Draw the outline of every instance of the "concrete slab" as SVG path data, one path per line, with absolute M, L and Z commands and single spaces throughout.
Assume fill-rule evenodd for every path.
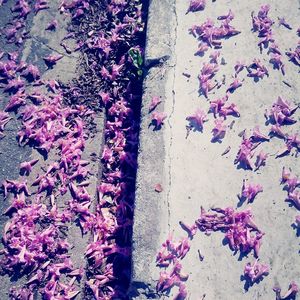
M 238 201 L 237 195 L 241 192 L 243 179 L 262 184 L 264 188 L 263 193 L 259 194 L 251 206 L 256 222 L 265 233 L 260 256 L 261 261 L 270 265 L 270 274 L 263 281 L 246 291 L 241 277 L 245 263 L 254 261 L 253 255 L 249 255 L 240 261 L 227 246 L 222 244 L 224 235 L 220 233 L 215 233 L 208 237 L 199 232 L 191 242 L 191 250 L 182 262 L 184 269 L 190 275 L 187 283 L 188 299 L 200 299 L 206 293 L 206 299 L 274 299 L 273 286 L 278 282 L 285 290 L 292 279 L 299 283 L 300 276 L 299 239 L 291 226 L 299 212 L 285 202 L 286 193 L 279 184 L 283 166 L 292 167 L 293 173 L 300 176 L 300 165 L 296 155 L 275 159 L 276 152 L 282 148 L 283 142 L 279 139 L 274 139 L 259 146 L 258 151 L 262 149 L 270 154 L 265 167 L 256 172 L 237 169 L 233 162 L 237 153 L 241 139 L 238 135 L 243 129 L 251 129 L 256 125 L 260 125 L 262 131 L 267 132 L 264 115 L 265 109 L 269 108 L 279 95 L 299 104 L 299 68 L 284 58 L 286 69 L 286 76 L 273 69 L 265 50 L 260 55 L 257 34 L 252 32 L 251 11 L 258 12 L 261 5 L 267 2 L 271 5 L 270 17 L 276 22 L 273 27 L 275 38 L 283 52 L 296 47 L 297 41 L 296 29 L 299 25 L 299 1 L 289 1 L 289 5 L 283 2 L 273 1 L 237 1 L 208 2 L 204 12 L 185 14 L 188 6 L 188 1 L 178 1 L 166 4 L 172 14 L 167 18 L 158 14 L 154 25 L 149 21 L 148 30 L 156 30 L 157 37 L 162 36 L 162 40 L 156 40 L 156 46 L 160 48 L 160 43 L 164 44 L 164 33 L 159 34 L 167 22 L 174 33 L 169 35 L 169 44 L 174 47 L 167 64 L 151 69 L 145 81 L 144 107 L 142 113 L 141 135 L 133 247 L 133 285 L 136 299 L 144 299 L 144 294 L 159 298 L 154 292 L 155 281 L 159 276 L 159 269 L 155 267 L 155 258 L 161 243 L 166 240 L 168 232 L 174 232 L 175 239 L 186 236 L 178 224 L 179 220 L 190 224 L 199 217 L 200 207 L 237 207 Z M 207 111 L 210 103 L 198 93 L 199 83 L 197 77 L 204 62 L 209 62 L 210 49 L 203 57 L 194 56 L 198 42 L 193 36 L 188 34 L 188 29 L 193 25 L 203 23 L 208 17 L 215 21 L 217 16 L 226 14 L 231 7 L 235 15 L 233 25 L 243 33 L 223 41 L 221 55 L 227 63 L 220 67 L 217 77 L 221 80 L 224 75 L 226 84 L 209 95 L 209 101 L 224 95 L 228 86 L 232 82 L 233 68 L 237 60 L 245 60 L 248 65 L 255 58 L 259 58 L 268 69 L 270 76 L 256 83 L 246 76 L 246 72 L 240 74 L 239 78 L 244 79 L 243 86 L 230 96 L 230 101 L 236 103 L 240 110 L 241 117 L 228 119 L 227 124 L 236 119 L 233 129 L 228 131 L 222 143 L 211 143 L 213 123 L 214 118 L 211 114 L 202 132 L 191 132 L 186 139 L 186 117 L 199 108 Z M 162 96 L 163 104 L 157 108 L 166 112 L 168 117 L 162 130 L 153 132 L 148 129 L 150 118 L 147 109 L 152 96 Z M 292 32 L 278 25 L 277 17 L 284 17 L 293 28 Z M 299 132 L 299 122 L 295 125 L 285 128 L 286 132 L 293 133 Z M 153 189 L 156 182 L 162 183 L 164 191 L 158 195 Z M 150 13 L 155 14 L 155 1 L 151 1 Z M 203 262 L 199 261 L 198 248 L 205 257 Z M 231 150 L 226 156 L 221 155 L 230 144 Z M 152 75 L 166 72 L 163 78 Z M 181 73 L 188 73 L 192 76 L 188 79 Z M 245 209 L 251 205 L 244 204 L 240 209 Z M 300 115 L 298 111 L 295 116 L 298 121 Z M 164 23 L 161 27 L 157 19 Z M 284 84 L 284 79 L 291 87 Z

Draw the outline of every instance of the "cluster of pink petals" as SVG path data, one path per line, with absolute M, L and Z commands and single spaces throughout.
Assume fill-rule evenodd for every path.
M 184 283 L 182 283 L 188 279 L 188 274 L 183 273 L 182 270 L 182 265 L 177 260 L 171 272 L 164 271 L 160 272 L 160 277 L 157 284 L 156 288 L 158 292 L 164 292 L 168 291 L 175 286 L 179 286 L 179 291 L 177 295 L 174 298 L 174 300 L 183 299 L 185 299 L 187 295 L 186 287 Z
M 85 12 L 89 10 L 90 7 L 89 2 L 90 1 L 82 0 L 70 0 L 72 1 L 66 0 L 62 0 L 60 5 L 59 8 L 61 13 L 67 13 L 71 14 L 72 20 L 77 19 L 83 16 Z
M 17 45 L 23 44 L 25 40 L 29 37 L 29 33 L 26 28 L 26 20 L 29 14 L 33 11 L 37 14 L 40 10 L 49 9 L 48 1 L 44 0 L 36 0 L 32 8 L 32 1 L 22 0 L 17 0 L 11 10 L 14 15 L 13 19 L 10 23 L 9 22 L 10 26 L 4 30 L 8 43 L 14 43 Z M 3 1 L 0 1 L 0 5 L 1 3 Z
M 196 12 L 202 10 L 204 10 L 206 5 L 206 0 L 190 0 L 189 9 L 188 7 L 187 13 L 192 12 Z
M 168 267 L 172 264 L 172 268 L 171 272 L 164 271 L 160 272 L 160 276 L 156 288 L 158 292 L 164 292 L 168 291 L 175 286 L 179 286 L 179 291 L 174 299 L 185 299 L 187 295 L 186 287 L 184 283 L 182 283 L 188 279 L 188 274 L 183 273 L 181 264 L 179 260 L 184 258 L 190 249 L 188 238 L 183 238 L 177 242 L 173 242 L 171 234 L 168 239 L 163 243 L 161 248 L 157 255 L 156 260 L 158 267 Z
M 130 101 L 132 96 L 128 96 L 128 101 L 122 97 L 130 93 L 130 89 L 121 91 L 118 84 L 110 90 L 103 90 L 100 96 L 107 110 L 107 119 L 105 131 L 106 144 L 102 156 L 102 162 L 104 167 L 103 178 L 98 187 L 99 202 L 95 214 L 91 213 L 92 199 L 87 190 L 89 171 L 87 167 L 88 162 L 81 159 L 85 146 L 86 135 L 84 119 L 91 119 L 91 111 L 80 105 L 69 107 L 63 106 L 63 93 L 58 83 L 54 79 L 47 82 L 40 80 L 39 70 L 34 66 L 18 61 L 18 54 L 10 53 L 7 60 L 0 61 L 0 74 L 5 92 L 12 94 L 12 98 L 5 110 L 14 110 L 21 106 L 20 115 L 23 126 L 18 135 L 21 144 L 29 143 L 46 153 L 56 150 L 59 160 L 49 164 L 47 171 L 39 173 L 31 188 L 25 181 L 19 182 L 8 180 L 3 183 L 3 191 L 7 197 L 10 193 L 11 205 L 5 212 L 13 217 L 6 227 L 6 234 L 7 243 L 2 251 L 2 263 L 11 271 L 16 268 L 25 269 L 32 268 L 33 274 L 25 287 L 11 290 L 11 298 L 16 299 L 32 299 L 34 290 L 39 288 L 45 299 L 74 299 L 79 292 L 73 284 L 83 276 L 83 269 L 74 269 L 67 252 L 70 247 L 66 240 L 61 238 L 60 229 L 70 222 L 76 221 L 81 227 L 83 233 L 92 232 L 93 238 L 85 253 L 89 266 L 95 270 L 86 283 L 86 287 L 96 299 L 109 299 L 120 296 L 115 288 L 114 265 L 106 263 L 109 257 L 119 255 L 129 260 L 131 253 L 130 247 L 121 247 L 112 242 L 116 235 L 117 230 L 127 232 L 132 225 L 132 212 L 131 195 L 128 186 L 131 179 L 130 170 L 136 168 L 135 148 L 137 144 L 137 127 L 133 119 Z M 106 12 L 114 21 L 110 32 L 89 32 L 87 41 L 77 41 L 77 49 L 84 47 L 91 50 L 109 54 L 117 49 L 121 40 L 134 38 L 143 28 L 141 5 L 136 5 L 133 15 L 120 16 L 128 5 L 127 1 L 113 0 L 108 4 Z M 124 66 L 133 63 L 131 59 L 124 56 L 118 63 L 113 64 L 109 61 L 102 60 L 102 76 L 112 81 L 122 80 Z M 81 0 L 63 0 L 59 8 L 62 13 L 71 14 L 73 20 L 79 20 L 89 8 L 89 1 Z M 13 22 L 7 33 L 12 42 L 18 42 L 19 32 L 23 30 L 25 18 L 31 9 L 25 0 L 18 0 L 14 11 L 24 16 L 20 23 Z M 29 92 L 25 92 L 26 81 L 19 77 L 22 76 L 34 85 L 45 85 L 54 94 L 46 95 L 34 88 Z M 72 195 L 65 209 L 58 208 L 57 197 L 68 192 Z M 21 163 L 21 173 L 27 175 L 31 172 L 36 160 Z M 43 59 L 51 67 L 63 56 L 50 54 Z M 35 1 L 34 11 L 47 8 L 49 1 Z M 54 20 L 47 25 L 47 30 L 55 30 L 58 21 Z M 19 220 L 32 221 L 36 212 L 40 215 L 31 223 L 22 224 Z M 115 215 L 107 212 L 113 202 Z M 2 128 L 4 128 L 7 115 L 4 111 Z M 69 92 L 78 95 L 76 87 Z M 183 255 L 184 247 L 177 250 Z M 180 286 L 180 293 L 184 293 L 184 288 Z M 66 275 L 72 279 L 65 280 Z M 0 52 L 0 60 L 4 57 Z M 106 55 L 106 59 L 114 60 Z M 30 238 L 34 238 L 31 245 Z M 45 201 L 51 204 L 46 206 Z
M 285 141 L 285 145 L 283 149 L 277 154 L 277 157 L 283 156 L 291 152 L 292 149 L 294 148 L 298 150 L 300 149 L 300 137 L 296 134 L 287 134 L 282 131 L 282 125 L 293 124 L 297 122 L 293 117 L 293 115 L 299 107 L 298 105 L 294 105 L 289 101 L 278 96 L 277 102 L 273 103 L 271 110 L 267 111 L 266 116 L 272 125 L 270 130 L 270 134 L 271 133 L 284 139 Z
M 276 294 L 276 300 L 282 300 L 291 299 L 291 297 L 296 297 L 299 291 L 299 287 L 298 286 L 295 282 L 291 282 L 289 285 L 289 288 L 287 292 L 282 296 L 281 295 L 281 288 L 278 286 L 273 287 L 273 290 Z
M 241 143 L 239 147 L 239 150 L 236 157 L 234 162 L 235 164 L 239 164 L 244 167 L 248 169 L 253 170 L 253 164 L 251 160 L 254 155 L 254 151 L 253 150 L 257 147 L 257 143 L 254 143 L 253 139 L 252 138 L 248 138 L 244 135 Z
M 212 80 L 218 71 L 219 69 L 218 63 L 216 62 L 212 62 L 208 63 L 204 63 L 200 73 L 198 77 L 199 80 L 201 93 L 207 98 L 208 97 L 208 93 L 212 90 L 217 86 L 217 84 L 212 82 Z
M 269 271 L 269 268 L 266 264 L 262 264 L 258 262 L 258 259 L 257 259 L 251 264 L 252 263 L 247 263 L 244 269 L 244 275 L 248 277 L 251 281 L 253 283 L 261 279 L 264 275 L 268 275 Z
M 236 35 L 241 32 L 237 30 L 230 24 L 234 17 L 231 9 L 228 14 L 218 18 L 221 22 L 220 26 L 215 26 L 215 23 L 211 19 L 207 19 L 203 24 L 199 25 L 195 25 L 190 29 L 190 33 L 194 35 L 198 39 L 202 42 L 199 44 L 199 49 L 201 48 L 205 52 L 209 47 L 218 48 L 222 47 L 221 39 L 227 38 Z
M 243 167 L 248 169 L 253 170 L 255 165 L 257 171 L 261 166 L 264 166 L 268 155 L 262 151 L 256 156 L 256 161 L 253 163 L 251 160 L 255 154 L 254 149 L 261 143 L 265 141 L 269 141 L 269 137 L 261 132 L 259 126 L 255 126 L 250 137 L 251 138 L 247 138 L 245 133 L 243 136 L 242 141 L 239 147 L 239 150 L 236 157 L 234 162 L 235 164 L 239 164 Z
M 175 263 L 177 259 L 183 259 L 189 250 L 190 249 L 190 245 L 187 238 L 183 238 L 179 241 L 175 243 L 172 239 L 172 236 L 168 236 L 170 237 L 163 243 L 161 248 L 157 255 L 156 260 L 158 266 L 163 267 L 168 267 L 171 263 Z
M 262 5 L 256 17 L 253 12 L 252 15 L 253 31 L 257 31 L 260 38 L 260 40 L 258 44 L 261 50 L 263 47 L 268 48 L 268 54 L 270 54 L 270 58 L 269 62 L 273 65 L 274 69 L 277 69 L 281 71 L 284 76 L 285 74 L 285 67 L 282 58 L 283 58 L 278 46 L 275 42 L 272 30 L 272 25 L 275 23 L 269 18 L 268 14 L 270 9 L 270 5 Z M 282 18 L 281 24 L 285 26 L 289 26 Z
M 261 50 L 262 50 L 263 45 L 266 49 L 270 43 L 274 42 L 273 34 L 272 29 L 272 25 L 275 23 L 269 18 L 268 14 L 270 9 L 270 5 L 262 5 L 256 17 L 254 14 L 254 12 L 252 12 L 252 19 L 253 31 L 255 32 L 257 31 L 260 38 L 260 40 L 258 44 Z
M 272 62 L 274 69 L 282 70 L 281 71 L 284 76 L 285 75 L 284 64 L 282 60 L 282 55 L 277 53 L 273 53 L 269 56 L 271 56 L 270 61 L 271 64 Z
M 292 203 L 296 208 L 296 209 L 300 210 L 300 188 L 299 190 L 300 184 L 300 179 L 296 176 L 291 173 L 292 172 L 284 167 L 283 166 L 281 183 L 285 185 L 285 190 L 287 191 L 288 195 L 286 200 Z
M 5 180 L 2 187 L 5 196 L 12 195 L 9 199 L 11 203 L 4 213 L 13 216 L 5 227 L 4 242 L 4 248 L 1 253 L 2 257 L 1 262 L 7 272 L 12 272 L 17 268 L 24 270 L 37 270 L 27 283 L 26 288 L 12 289 L 11 296 L 15 299 L 25 294 L 31 299 L 34 289 L 44 282 L 48 282 L 41 291 L 45 298 L 52 299 L 64 296 L 68 299 L 74 298 L 79 292 L 74 284 L 75 280 L 82 277 L 82 272 L 78 272 L 73 266 L 67 253 L 70 246 L 66 240 L 61 238 L 60 228 L 77 217 L 84 233 L 92 229 L 95 219 L 88 209 L 91 203 L 91 199 L 84 186 L 88 185 L 86 178 L 88 174 L 87 162 L 81 159 L 85 144 L 84 125 L 82 118 L 90 115 L 91 111 L 82 106 L 72 108 L 64 107 L 61 93 L 47 96 L 42 94 L 37 104 L 28 104 L 20 111 L 23 127 L 19 133 L 19 140 L 22 144 L 31 143 L 38 148 L 42 149 L 48 153 L 52 149 L 58 149 L 60 160 L 49 165 L 45 173 L 40 174 L 32 184 L 36 189 L 33 196 L 29 189 L 26 181 L 19 181 Z M 54 193 L 64 194 L 69 190 L 72 196 L 67 208 L 62 210 L 58 208 Z M 21 164 L 20 169 L 24 175 L 28 175 L 38 160 L 32 160 Z M 59 279 L 67 273 L 72 277 L 68 283 L 64 283 Z M 48 196 L 50 200 L 50 206 L 45 206 L 44 201 Z
M 228 208 L 222 209 L 217 208 L 213 209 L 214 213 L 210 213 L 206 212 L 202 207 L 201 212 L 199 219 L 195 221 L 197 225 L 200 230 L 208 233 L 212 231 L 220 231 L 225 232 L 225 236 L 228 241 L 229 245 L 232 250 L 236 252 L 241 250 L 241 253 L 249 253 L 252 249 L 257 257 L 259 254 L 259 250 L 261 246 L 261 241 L 263 234 L 258 228 L 254 222 L 252 214 L 250 208 L 240 212 L 236 211 L 233 208 L 229 207 Z
M 252 203 L 257 195 L 258 193 L 263 192 L 263 187 L 259 184 L 248 184 L 244 179 L 243 183 L 241 196 L 248 200 L 248 203 Z
M 248 75 L 246 76 L 250 77 L 262 79 L 266 76 L 270 76 L 269 75 L 267 68 L 263 65 L 259 59 L 254 59 L 252 63 L 248 66 L 247 67 Z
M 195 112 L 195 113 L 185 118 L 190 122 L 190 127 L 195 129 L 196 130 L 202 131 L 203 129 L 204 122 L 208 121 L 207 116 L 207 115 L 202 109 L 198 108 Z
M 300 42 L 299 42 L 295 49 L 296 50 L 291 51 L 287 51 L 286 54 L 289 58 L 289 60 L 293 62 L 295 65 L 300 66 Z
M 280 126 L 286 124 L 292 124 L 296 122 L 296 120 L 292 119 L 292 115 L 295 113 L 298 108 L 298 105 L 292 105 L 292 103 L 285 99 L 279 96 L 277 100 L 272 106 L 272 107 L 269 112 L 269 117 L 272 122 Z
M 218 117 L 222 117 L 226 118 L 229 115 L 231 115 L 239 117 L 241 115 L 240 114 L 237 107 L 234 103 L 226 104 L 228 99 L 228 95 L 226 94 L 224 97 L 218 98 L 215 100 L 210 101 L 210 110 L 214 115 L 215 118 L 218 114 L 220 116 Z

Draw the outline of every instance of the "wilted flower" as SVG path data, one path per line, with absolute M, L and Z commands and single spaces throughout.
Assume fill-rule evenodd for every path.
M 243 183 L 241 196 L 248 200 L 248 203 L 250 203 L 254 201 L 254 199 L 258 193 L 263 192 L 263 187 L 259 184 L 247 184 L 245 180 L 244 179 Z
M 269 267 L 267 265 L 259 263 L 257 258 L 254 263 L 247 263 L 247 264 L 244 269 L 244 275 L 248 277 L 251 281 L 253 283 L 261 279 L 264 275 L 268 275 L 269 271 Z
M 200 10 L 204 10 L 206 4 L 206 0 L 190 0 L 190 4 L 188 9 L 186 13 L 200 11 Z
M 195 113 L 185 118 L 190 122 L 190 126 L 196 130 L 202 131 L 203 129 L 203 125 L 208 119 L 207 120 L 207 115 L 202 109 L 198 108 L 195 112 Z
M 167 114 L 164 112 L 153 112 L 152 115 L 152 123 L 155 127 L 155 129 L 160 129 L 163 124 L 164 120 L 167 118 Z

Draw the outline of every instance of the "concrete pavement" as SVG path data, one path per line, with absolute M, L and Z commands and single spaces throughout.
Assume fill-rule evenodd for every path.
M 151 68 L 145 80 L 145 91 L 143 103 L 138 176 L 133 247 L 133 298 L 143 299 L 147 297 L 160 298 L 155 293 L 155 284 L 161 270 L 155 266 L 155 258 L 162 242 L 166 240 L 170 231 L 176 240 L 187 235 L 179 226 L 179 220 L 191 224 L 199 217 L 201 205 L 207 209 L 214 207 L 237 207 L 239 201 L 237 196 L 241 191 L 243 179 L 262 184 L 264 191 L 260 193 L 251 205 L 244 204 L 240 209 L 251 207 L 257 224 L 265 233 L 262 244 L 260 258 L 261 262 L 269 264 L 271 273 L 259 284 L 255 284 L 247 291 L 241 278 L 245 264 L 254 261 L 253 255 L 249 255 L 240 260 L 224 243 L 224 234 L 214 233 L 208 237 L 199 231 L 191 243 L 191 249 L 182 262 L 185 271 L 190 274 L 187 282 L 188 300 L 200 299 L 205 294 L 205 299 L 276 299 L 272 287 L 278 283 L 286 290 L 290 282 L 300 278 L 299 259 L 299 239 L 291 226 L 299 212 L 285 202 L 286 193 L 280 184 L 282 166 L 291 167 L 295 175 L 300 175 L 299 158 L 291 155 L 276 159 L 276 154 L 283 146 L 282 140 L 276 138 L 259 146 L 258 151 L 262 149 L 269 154 L 266 165 L 256 172 L 237 168 L 234 163 L 241 139 L 238 134 L 245 129 L 249 131 L 258 124 L 264 133 L 268 132 L 264 115 L 265 109 L 269 109 L 279 96 L 291 100 L 294 104 L 299 103 L 299 67 L 292 64 L 285 55 L 286 76 L 271 67 L 266 49 L 260 54 L 257 33 L 252 32 L 251 11 L 257 13 L 261 5 L 269 3 L 271 7 L 270 16 L 275 22 L 273 29 L 275 38 L 283 52 L 296 47 L 298 38 L 296 32 L 299 25 L 299 1 L 289 1 L 289 5 L 282 1 L 208 1 L 205 11 L 186 14 L 189 1 L 157 1 L 153 0 L 150 5 L 146 58 L 158 59 L 166 55 L 170 58 L 164 63 Z M 204 96 L 199 96 L 199 82 L 197 77 L 204 62 L 208 62 L 211 49 L 202 57 L 194 56 L 199 42 L 187 31 L 194 25 L 199 25 L 209 18 L 215 21 L 218 16 L 227 14 L 230 8 L 236 16 L 231 24 L 242 33 L 222 41 L 221 57 L 223 62 L 217 75 L 218 81 L 225 80 L 225 85 L 209 93 L 209 100 L 213 100 L 225 94 L 227 88 L 232 81 L 233 69 L 237 60 L 244 60 L 248 64 L 258 57 L 269 70 L 269 76 L 257 82 L 246 76 L 246 70 L 238 76 L 244 84 L 230 96 L 230 102 L 236 103 L 240 111 L 240 118 L 228 117 L 227 126 L 234 120 L 232 130 L 228 130 L 221 143 L 211 143 L 214 120 L 212 113 L 208 115 L 209 121 L 204 124 L 203 132 L 191 131 L 187 138 L 186 117 L 200 108 L 207 112 L 209 108 L 209 103 Z M 152 119 L 147 110 L 152 96 L 160 96 L 164 102 L 158 106 L 157 110 L 166 112 L 168 116 L 162 129 L 154 132 L 147 128 Z M 278 25 L 278 17 L 284 17 L 293 28 L 291 31 Z M 289 134 L 299 132 L 299 122 L 291 126 L 284 126 Z M 156 183 L 162 183 L 163 193 L 155 192 L 154 187 Z M 229 145 L 232 149 L 227 155 L 221 155 Z M 198 250 L 204 255 L 204 260 L 200 262 Z M 170 297 L 177 292 L 175 287 L 171 292 Z M 299 121 L 299 111 L 294 116 Z M 189 79 L 183 73 L 191 74 Z

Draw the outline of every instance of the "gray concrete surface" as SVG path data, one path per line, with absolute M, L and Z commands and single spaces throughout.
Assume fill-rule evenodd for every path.
M 269 108 L 279 95 L 299 104 L 300 81 L 299 76 L 299 68 L 284 58 L 287 73 L 284 77 L 279 71 L 273 70 L 265 50 L 261 55 L 257 45 L 258 41 L 257 33 L 252 32 L 251 11 L 257 12 L 262 4 L 270 3 L 271 7 L 270 17 L 275 21 L 273 28 L 275 38 L 283 52 L 296 47 L 298 39 L 296 33 L 300 21 L 299 0 L 287 1 L 207 1 L 207 8 L 202 12 L 185 14 L 188 6 L 188 1 L 157 1 L 153 0 L 150 5 L 146 59 L 152 55 L 156 58 L 165 55 L 171 55 L 166 63 L 151 69 L 145 79 L 145 90 L 143 101 L 137 192 L 134 225 L 133 279 L 132 284 L 133 298 L 144 299 L 148 297 L 159 298 L 154 292 L 155 284 L 161 270 L 155 266 L 155 258 L 162 242 L 166 240 L 169 232 L 174 232 L 175 240 L 186 235 L 177 222 L 193 223 L 200 213 L 200 205 L 208 209 L 213 206 L 218 207 L 237 206 L 243 179 L 262 184 L 264 188 L 263 193 L 259 194 L 252 205 L 243 204 L 241 210 L 251 206 L 256 222 L 265 233 L 260 256 L 261 261 L 270 265 L 270 274 L 260 284 L 255 284 L 246 292 L 241 277 L 245 263 L 254 261 L 253 255 L 249 255 L 240 261 L 227 246 L 222 245 L 224 234 L 215 233 L 208 237 L 199 232 L 191 242 L 191 249 L 183 261 L 184 270 L 190 274 L 187 284 L 189 300 L 198 300 L 206 293 L 206 300 L 221 299 L 263 299 L 269 300 L 276 298 L 272 288 L 278 282 L 285 291 L 293 279 L 299 284 L 300 273 L 299 240 L 291 225 L 299 212 L 285 202 L 286 193 L 279 184 L 283 166 L 292 167 L 293 173 L 300 175 L 299 157 L 291 156 L 275 159 L 276 152 L 282 148 L 284 142 L 275 138 L 259 147 L 270 154 L 265 167 L 256 172 L 239 169 L 233 164 L 241 139 L 238 135 L 243 129 L 251 129 L 256 125 L 260 125 L 262 131 L 267 133 L 264 116 L 265 109 Z M 228 123 L 235 119 L 233 129 L 228 131 L 222 143 L 211 143 L 213 123 L 213 116 L 209 115 L 209 121 L 205 123 L 203 133 L 192 131 L 186 139 L 186 117 L 199 108 L 207 111 L 210 103 L 198 93 L 199 83 L 197 77 L 203 62 L 209 62 L 210 49 L 204 57 L 194 56 L 198 43 L 194 37 L 188 34 L 188 29 L 193 25 L 202 23 L 208 18 L 215 20 L 217 16 L 226 14 L 231 7 L 236 17 L 232 23 L 242 33 L 237 36 L 224 40 L 221 55 L 227 64 L 220 67 L 217 78 L 221 79 L 225 75 L 226 85 L 208 95 L 210 100 L 223 96 L 232 79 L 233 68 L 237 60 L 245 60 L 249 65 L 254 58 L 259 58 L 268 68 L 270 76 L 256 83 L 246 76 L 246 72 L 241 73 L 239 78 L 244 79 L 243 86 L 230 96 L 230 100 L 238 105 L 241 115 L 239 119 L 229 117 Z M 153 95 L 162 97 L 163 101 L 157 110 L 166 112 L 168 117 L 162 130 L 153 132 L 147 128 L 151 119 L 148 113 L 148 105 Z M 278 26 L 277 17 L 284 17 L 294 27 L 292 31 Z M 286 126 L 285 131 L 291 133 L 299 132 L 299 122 L 292 126 Z M 154 191 L 154 187 L 157 182 L 162 184 L 164 191 L 159 194 Z M 230 144 L 231 150 L 226 156 L 220 156 Z M 200 262 L 198 255 L 198 248 L 204 256 L 204 261 Z M 183 76 L 183 72 L 191 74 L 190 80 Z M 170 297 L 177 292 L 175 287 L 171 292 Z M 298 121 L 300 115 L 298 110 L 295 116 Z M 289 83 L 291 88 L 284 84 L 283 80 Z
M 74 78 L 77 74 L 80 57 L 78 52 L 70 54 L 66 53 L 60 42 L 67 33 L 67 25 L 70 20 L 68 17 L 59 13 L 58 8 L 60 1 L 56 0 L 49 3 L 51 8 L 39 12 L 29 23 L 31 38 L 26 41 L 24 45 L 20 50 L 22 60 L 26 61 L 38 66 L 41 72 L 43 80 L 52 79 L 59 80 L 64 83 L 67 83 Z M 8 123 L 4 132 L 7 136 L 0 141 L 0 160 L 1 166 L 0 179 L 1 183 L 4 179 L 17 179 L 19 176 L 19 167 L 21 162 L 39 158 L 39 162 L 35 165 L 31 174 L 27 178 L 29 185 L 40 175 L 43 169 L 47 169 L 48 165 L 57 160 L 57 154 L 54 150 L 50 152 L 48 157 L 45 161 L 43 156 L 37 151 L 28 147 L 19 147 L 16 138 L 17 133 L 21 126 L 16 116 L 12 113 L 14 119 Z M 96 125 L 95 131 L 88 136 L 82 158 L 90 162 L 89 167 L 90 173 L 89 178 L 90 184 L 87 189 L 91 196 L 94 197 L 93 203 L 97 202 L 96 186 L 98 181 L 99 169 L 99 157 L 102 152 L 104 121 L 104 117 L 102 113 L 98 113 L 94 121 Z M 67 240 L 72 246 L 70 253 L 75 268 L 84 267 L 86 263 L 84 255 L 85 250 L 90 238 L 90 234 L 82 235 L 81 230 L 76 224 L 71 224 L 68 230 L 68 235 Z M 8 276 L 2 276 L 1 281 L 0 299 L 4 300 L 8 299 L 8 293 L 11 286 L 17 286 L 22 284 L 26 278 L 15 278 L 13 279 Z M 47 55 L 60 53 L 65 56 L 51 69 L 47 68 L 42 58 Z M 63 208 L 71 196 L 69 193 L 57 199 L 58 208 Z M 59 24 L 56 31 L 46 31 L 45 26 L 55 18 Z M 0 207 L 4 206 L 3 211 L 9 204 L 8 200 L 5 203 L 1 197 L 0 202 Z M 1 231 L 8 219 L 3 217 L 1 219 Z M 7 9 L 11 6 L 10 2 L 4 5 L 6 12 L 6 16 L 10 16 Z M 84 294 L 80 293 L 76 299 L 84 299 Z M 81 287 L 82 291 L 84 286 L 84 280 L 81 280 Z M 4 25 L 8 19 L 1 19 Z M 4 40 L 1 37 L 0 41 L 5 46 Z M 31 187 L 30 190 L 35 191 L 37 187 Z M 5 105 L 4 103 L 0 103 L 2 109 Z M 10 46 L 9 51 L 16 49 Z M 0 12 L 4 12 L 2 7 Z M 36 295 L 37 299 L 41 297 Z

